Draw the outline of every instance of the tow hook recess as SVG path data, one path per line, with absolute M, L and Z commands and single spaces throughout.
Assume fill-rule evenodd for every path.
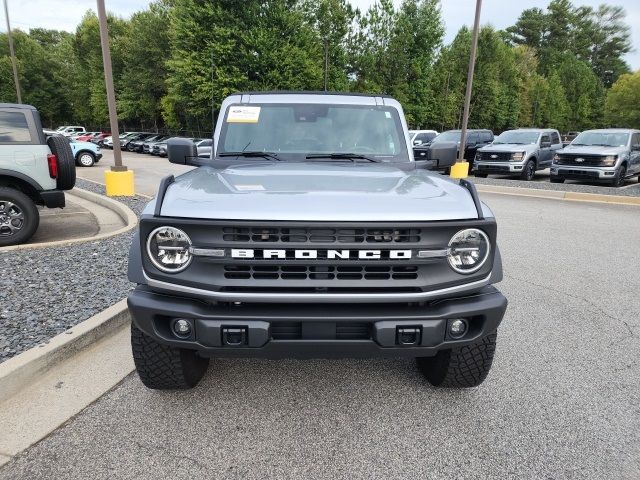
M 247 327 L 222 327 L 222 344 L 230 346 L 243 346 L 248 344 Z
M 414 326 L 412 327 L 397 327 L 396 332 L 396 343 L 399 345 L 412 346 L 421 345 L 421 328 L 418 326 Z

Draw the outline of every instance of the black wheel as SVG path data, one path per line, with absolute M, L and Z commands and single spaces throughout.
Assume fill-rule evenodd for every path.
M 38 228 L 39 222 L 39 212 L 34 202 L 25 194 L 15 189 L 6 187 L 0 187 L 0 247 L 24 243 L 30 239 Z
M 534 179 L 536 169 L 536 165 L 534 160 L 529 160 L 524 167 L 520 177 L 523 180 L 530 181 Z
M 146 335 L 132 323 L 131 332 L 131 339 L 132 351 L 137 372 L 142 382 L 149 388 L 163 390 L 188 389 L 193 387 L 199 382 L 206 372 L 210 359 L 198 356 L 195 351 L 167 346 L 157 342 L 152 338 Z
M 57 182 L 57 188 L 61 190 L 69 190 L 74 187 L 76 179 L 76 169 L 75 160 L 68 139 L 58 135 L 53 135 L 48 138 L 47 143 L 51 151 L 57 158 L 58 171 Z
M 80 166 L 85 167 L 89 167 L 93 166 L 96 161 L 95 155 L 89 151 L 80 151 L 76 157 L 77 163 Z
M 550 182 L 553 183 L 564 183 L 566 179 L 558 177 L 554 178 L 555 177 L 550 177 Z
M 626 167 L 625 165 L 621 165 L 614 178 L 612 182 L 612 186 L 617 187 L 621 187 L 625 184 Z
M 495 351 L 497 334 L 494 333 L 478 339 L 475 343 L 454 349 L 440 351 L 434 357 L 420 357 L 416 359 L 419 370 L 433 386 L 453 388 L 465 388 L 478 386 L 484 381 L 490 371 Z
M 480 178 L 487 178 L 488 174 L 486 173 L 480 173 L 476 172 L 475 174 L 474 172 L 474 176 Z

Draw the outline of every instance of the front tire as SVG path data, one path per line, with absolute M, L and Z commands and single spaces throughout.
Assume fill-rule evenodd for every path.
M 430 384 L 437 387 L 456 388 L 466 388 L 478 386 L 485 380 L 491 368 L 495 351 L 497 334 L 493 333 L 479 339 L 471 344 L 438 352 L 434 357 L 420 357 L 416 359 L 418 368 Z
M 0 187 L 0 247 L 25 243 L 33 236 L 39 225 L 39 212 L 34 202 L 26 195 L 20 191 L 12 188 Z
M 91 167 L 95 164 L 96 160 L 95 155 L 92 153 L 87 151 L 83 151 L 78 154 L 76 158 L 77 162 L 78 165 L 84 167 Z
M 620 187 L 624 186 L 626 173 L 626 169 L 625 165 L 621 165 L 615 176 L 614 180 L 612 182 L 612 186 L 615 187 Z
M 536 165 L 534 160 L 529 160 L 526 164 L 520 176 L 521 181 L 522 180 L 529 181 L 533 180 L 535 176 L 536 166 Z
M 132 323 L 131 330 L 131 339 L 132 351 L 137 372 L 144 385 L 151 389 L 166 390 L 189 389 L 194 387 L 205 374 L 209 364 L 209 359 L 198 356 L 194 350 L 182 349 L 161 344 L 145 334 Z

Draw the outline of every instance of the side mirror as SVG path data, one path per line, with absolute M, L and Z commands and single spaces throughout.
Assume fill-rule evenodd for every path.
M 541 142 L 540 147 L 543 148 L 550 148 L 552 144 L 550 143 L 552 142 Z
M 632 150 L 635 151 L 640 151 L 640 144 L 634 144 L 636 145 L 632 145 Z
M 413 143 L 414 146 L 418 146 L 422 145 L 423 142 L 420 140 L 414 140 Z
M 197 148 L 192 140 L 181 138 L 170 138 L 167 142 L 167 155 L 170 162 L 176 164 L 185 165 L 200 166 L 205 163 L 198 159 Z

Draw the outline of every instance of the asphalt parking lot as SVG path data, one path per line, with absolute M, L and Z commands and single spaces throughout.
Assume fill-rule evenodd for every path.
M 640 273 L 636 255 L 640 233 L 637 207 L 483 194 L 483 198 L 494 210 L 499 221 L 499 237 L 506 277 L 499 286 L 511 303 L 499 332 L 497 356 L 489 379 L 477 389 L 455 391 L 430 389 L 409 360 L 215 360 L 203 382 L 193 391 L 173 393 L 148 391 L 134 374 L 59 430 L 0 469 L 0 479 L 63 478 L 494 478 L 638 478 L 640 467 L 640 322 Z

